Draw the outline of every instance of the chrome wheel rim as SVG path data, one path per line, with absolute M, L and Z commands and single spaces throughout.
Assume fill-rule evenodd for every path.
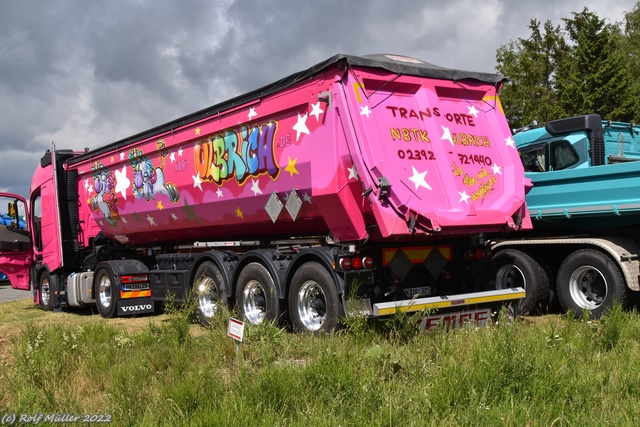
M 111 281 L 107 275 L 103 275 L 100 279 L 98 289 L 98 297 L 100 302 L 103 307 L 110 307 L 112 299 L 112 285 Z
M 308 331 L 316 331 L 321 328 L 326 319 L 326 302 L 325 295 L 320 285 L 316 281 L 309 280 L 304 283 L 298 293 L 298 310 L 301 322 Z
M 46 306 L 50 303 L 51 293 L 49 280 L 48 278 L 44 278 L 41 283 L 40 286 L 40 296 L 42 305 Z
M 211 278 L 204 278 L 198 286 L 198 307 L 203 316 L 207 318 L 212 318 L 215 314 L 217 310 L 217 293 L 215 283 Z
M 260 283 L 255 280 L 251 280 L 246 284 L 244 288 L 242 302 L 245 319 L 252 324 L 258 324 L 263 322 L 266 316 L 266 297 L 264 289 Z

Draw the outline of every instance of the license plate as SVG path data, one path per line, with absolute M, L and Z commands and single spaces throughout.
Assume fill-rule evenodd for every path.
M 430 286 L 426 286 L 424 287 L 406 288 L 404 289 L 404 293 L 407 298 L 412 298 L 416 296 L 416 295 L 421 296 L 430 296 L 431 294 L 431 288 Z
M 469 324 L 477 326 L 483 326 L 491 319 L 491 308 L 487 308 L 483 309 L 459 312 L 449 313 L 431 316 L 422 319 L 420 325 L 421 330 L 429 331 L 430 330 L 443 327 L 448 329 L 458 327 Z

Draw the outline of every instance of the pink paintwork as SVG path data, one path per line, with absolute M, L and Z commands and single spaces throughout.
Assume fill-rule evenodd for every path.
M 36 200 L 42 214 L 32 213 L 28 227 L 33 233 L 35 222 L 41 220 L 41 245 L 34 240 L 33 251 L 16 260 L 15 253 L 0 257 L 0 263 L 17 263 L 23 266 L 18 287 L 28 287 L 29 263 L 36 259 L 49 271 L 63 271 L 65 277 L 74 268 L 64 264 L 88 255 L 99 232 L 127 246 L 148 247 L 163 243 L 173 244 L 217 240 L 263 240 L 305 236 L 331 236 L 333 241 L 428 245 L 440 238 L 532 228 L 525 206 L 525 191 L 529 186 L 497 95 L 501 81 L 482 74 L 445 69 L 405 57 L 377 55 L 378 59 L 340 56 L 241 97 L 87 153 L 46 153 L 32 180 L 31 211 Z M 78 205 L 77 218 L 63 218 L 73 210 L 59 205 L 66 200 Z M 403 72 L 402 64 L 417 65 L 418 69 Z
M 514 214 L 521 212 L 524 227 L 530 227 L 524 208 L 525 177 L 493 84 L 469 80 L 456 82 L 410 76 L 398 76 L 388 71 L 355 67 L 349 72 L 332 66 L 308 80 L 268 96 L 118 148 L 70 166 L 77 170 L 85 246 L 98 230 L 126 244 L 204 240 L 247 239 L 332 234 L 335 239 L 346 242 L 364 239 L 422 239 L 435 235 L 454 235 L 515 229 Z M 284 206 L 292 189 L 303 203 L 295 219 L 283 208 L 274 223 L 264 207 L 274 193 Z M 380 179 L 391 185 L 387 195 L 381 195 Z M 409 226 L 412 217 L 416 219 L 413 232 Z

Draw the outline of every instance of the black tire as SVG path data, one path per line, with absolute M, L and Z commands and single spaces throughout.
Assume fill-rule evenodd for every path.
M 248 264 L 243 268 L 238 277 L 235 296 L 236 298 L 236 306 L 239 311 L 241 318 L 251 324 L 259 324 L 265 321 L 274 321 L 278 319 L 280 315 L 280 306 L 273 277 L 263 265 L 256 262 L 253 262 Z
M 52 288 L 52 284 L 50 274 L 45 269 L 41 274 L 38 281 L 38 289 L 40 305 L 43 311 L 52 311 L 54 304 Z
M 225 304 L 226 286 L 223 276 L 217 266 L 212 261 L 206 261 L 199 266 L 194 276 L 192 286 L 192 290 L 197 302 L 197 307 L 196 312 L 198 320 L 203 326 L 211 326 L 212 322 L 219 308 L 220 304 Z
M 581 249 L 570 254 L 561 264 L 558 273 L 556 286 L 559 302 L 565 312 L 572 312 L 579 317 L 585 310 L 590 312 L 592 318 L 599 318 L 617 301 L 624 306 L 627 299 L 627 292 L 625 282 L 619 267 L 608 256 L 594 249 Z
M 116 313 L 117 295 L 118 291 L 112 271 L 107 268 L 100 268 L 96 273 L 94 277 L 94 294 L 98 311 L 103 318 L 111 318 L 116 317 L 117 311 Z
M 517 287 L 525 288 L 526 294 L 525 298 L 521 299 L 517 306 L 517 314 L 528 314 L 542 311 L 548 303 L 550 295 L 549 290 L 550 283 L 549 278 L 545 270 L 539 263 L 526 253 L 515 249 L 503 249 L 496 253 L 493 258 L 496 265 L 496 289 L 505 289 Z
M 317 262 L 307 262 L 300 267 L 293 276 L 288 297 L 288 304 L 292 325 L 294 330 L 301 333 L 310 332 L 330 332 L 338 328 L 339 318 L 344 312 L 337 291 L 336 285 L 329 272 Z

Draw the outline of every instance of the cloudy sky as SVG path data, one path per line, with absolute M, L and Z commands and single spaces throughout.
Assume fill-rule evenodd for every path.
M 183 0 L 76 0 L 50 1 L 0 0 L 0 191 L 10 191 L 27 196 L 33 170 L 45 150 L 54 142 L 57 148 L 96 148 L 264 85 L 299 70 L 305 69 L 335 54 L 395 53 L 411 56 L 443 66 L 494 73 L 496 49 L 512 40 L 529 37 L 529 20 L 551 21 L 557 25 L 585 7 L 613 23 L 621 20 L 636 5 L 636 0 L 545 0 L 531 1 L 509 0 L 348 0 Z

